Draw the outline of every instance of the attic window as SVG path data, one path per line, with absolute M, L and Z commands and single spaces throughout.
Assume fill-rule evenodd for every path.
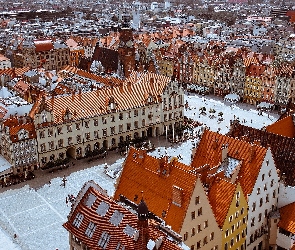
M 111 236 L 105 231 L 103 231 L 101 237 L 98 242 L 98 246 L 102 248 L 102 249 L 106 249 Z
M 79 213 L 78 212 L 75 218 L 75 219 L 72 224 L 77 228 L 79 228 L 83 220 L 84 216 L 83 214 Z
M 89 236 L 87 237 L 90 238 L 92 237 L 94 232 L 96 228 L 96 224 L 95 224 L 92 222 L 91 221 L 88 225 L 87 230 L 86 228 L 85 235 Z
M 103 216 L 101 217 L 105 216 L 110 206 L 108 205 L 110 204 L 108 204 L 103 201 L 102 201 L 98 207 L 96 211 L 98 215 Z
M 91 193 L 87 196 L 89 197 L 85 200 L 84 205 L 85 205 L 90 208 L 91 208 L 91 207 L 95 201 L 96 200 L 96 196 Z
M 124 216 L 124 214 L 123 214 L 117 210 L 116 209 L 110 219 L 110 223 L 111 223 L 116 226 L 118 226 L 121 222 Z
M 131 226 L 127 224 L 124 230 L 123 231 L 124 233 L 130 237 L 134 237 L 135 233 L 136 235 L 137 230 L 132 227 Z

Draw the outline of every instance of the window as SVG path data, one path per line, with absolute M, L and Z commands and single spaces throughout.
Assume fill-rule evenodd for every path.
M 202 214 L 202 207 L 198 209 L 198 216 L 201 216 Z
M 89 128 L 89 121 L 85 121 L 85 122 L 84 125 L 85 123 L 85 128 Z
M 46 150 L 46 148 L 45 143 L 42 143 L 40 146 L 41 152 L 47 151 Z
M 270 202 L 269 201 L 269 194 L 267 194 L 266 197 L 266 203 Z
M 268 173 L 268 176 L 271 177 L 271 169 Z
M 247 218 L 245 216 L 243 219 L 243 224 L 245 224 L 247 220 Z
M 71 125 L 67 125 L 67 132 L 72 132 L 72 126 Z
M 204 223 L 204 228 L 207 228 L 208 226 L 208 221 L 207 219 Z
M 111 127 L 111 134 L 115 134 L 115 127 Z
M 125 246 L 121 244 L 123 243 L 119 242 L 118 243 L 116 247 L 116 250 L 125 250 Z
M 262 218 L 262 213 L 259 213 L 258 220 L 258 222 L 260 222 Z
M 260 188 L 257 188 L 257 194 L 260 194 Z
M 134 128 L 137 129 L 138 127 L 138 121 L 135 121 L 134 124 Z
M 68 145 L 72 144 L 72 137 L 69 137 L 68 140 Z
M 90 133 L 85 133 L 85 136 L 86 140 L 90 140 Z
M 39 133 L 40 137 L 41 138 L 45 138 L 45 134 L 44 131 L 40 131 L 40 135 Z
M 194 220 L 195 218 L 195 211 L 191 212 L 191 219 Z
M 255 225 L 255 217 L 251 219 L 251 227 L 254 227 Z
M 237 192 L 236 197 L 236 199 L 239 199 L 240 197 L 240 192 Z
M 54 142 L 52 141 L 47 143 L 49 144 L 49 150 L 53 150 L 54 148 Z
M 230 242 L 231 248 L 234 244 L 234 239 L 232 238 Z
M 232 222 L 233 218 L 232 214 L 229 218 L 229 222 Z
M 214 233 L 213 231 L 210 235 L 210 241 L 213 240 L 214 240 Z
M 145 115 L 145 108 L 143 108 L 142 111 L 142 115 Z
M 198 228 L 198 233 L 202 231 L 201 229 L 201 225 L 199 223 Z
M 195 234 L 195 228 L 192 228 L 191 232 L 191 236 L 194 236 Z
M 263 204 L 263 198 L 260 198 L 260 208 Z
M 94 131 L 94 139 L 98 139 L 99 138 L 99 134 L 98 131 Z
M 89 222 L 88 226 L 85 232 L 85 234 L 86 234 L 88 238 L 91 238 L 92 237 L 94 232 L 96 228 L 96 224 L 92 223 L 94 222 Z
M 119 132 L 123 132 L 123 125 L 119 125 Z
M 241 214 L 244 214 L 244 208 L 241 209 Z
M 102 123 L 105 124 L 107 123 L 107 121 L 105 117 L 102 117 Z
M 48 129 L 48 137 L 51 137 L 53 134 L 53 129 Z
M 198 205 L 200 202 L 200 197 L 198 196 L 196 197 L 195 198 L 195 205 Z
M 240 234 L 237 234 L 236 237 L 236 242 L 239 242 L 240 240 Z
M 237 224 L 237 229 L 239 229 L 240 225 L 240 221 L 238 221 Z
M 76 123 L 76 130 L 80 130 L 80 123 Z
M 127 123 L 127 131 L 131 129 L 131 123 Z
M 137 117 L 138 115 L 138 110 L 134 110 L 134 117 Z
M 198 241 L 197 244 L 197 249 L 200 249 L 201 247 L 201 241 Z
M 265 215 L 263 216 L 267 217 L 268 215 L 268 211 L 269 210 L 265 209 Z
M 265 174 L 262 174 L 262 180 L 263 182 L 265 178 Z
M 110 239 L 110 235 L 105 231 L 103 231 L 101 236 L 98 242 L 98 246 L 104 248 L 102 249 L 106 249 L 107 247 L 107 245 Z
M 59 139 L 58 141 L 58 145 L 59 147 L 63 147 L 63 139 Z
M 191 245 L 190 249 L 193 250 L 195 250 L 195 246 L 193 245 Z
M 224 250 L 228 250 L 228 243 L 225 243 L 224 248 Z
M 184 240 L 185 242 L 188 238 L 188 233 L 187 231 L 184 235 Z
M 274 184 L 274 179 L 272 179 L 270 185 L 272 188 Z
M 120 113 L 119 116 L 119 120 L 123 120 L 123 113 Z
M 58 135 L 61 134 L 62 134 L 62 127 L 58 127 L 57 129 Z
M 235 218 L 238 218 L 239 214 L 239 212 L 238 210 L 235 214 Z
M 255 211 L 256 209 L 256 202 L 253 202 L 252 207 L 252 211 Z
M 103 129 L 103 136 L 106 137 L 107 135 L 107 129 Z
M 111 119 L 110 117 L 111 122 L 115 122 L 115 116 L 113 115 L 111 115 Z
M 206 245 L 208 242 L 207 237 L 208 236 L 204 237 L 203 241 L 203 245 Z
M 78 212 L 72 224 L 77 228 L 79 228 L 83 220 L 84 216 L 83 214 L 79 213 Z
M 273 190 L 273 198 L 276 198 L 276 190 Z
M 225 233 L 225 236 L 228 237 L 229 235 L 229 230 L 227 229 Z
M 267 184 L 265 184 L 264 187 L 264 191 L 267 191 Z

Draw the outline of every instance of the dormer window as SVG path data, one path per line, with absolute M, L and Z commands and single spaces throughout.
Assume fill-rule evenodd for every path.
M 116 111 L 117 105 L 115 102 L 115 101 L 114 97 L 110 97 L 108 105 L 109 106 L 109 110 L 112 111 Z

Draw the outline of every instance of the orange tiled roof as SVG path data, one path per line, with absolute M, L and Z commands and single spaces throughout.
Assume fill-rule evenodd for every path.
M 281 135 L 287 137 L 294 138 L 295 136 L 295 128 L 292 115 L 290 115 L 286 117 L 277 121 L 274 123 L 266 127 L 266 131 L 270 132 L 271 133 Z
M 266 148 L 224 135 L 214 132 L 205 129 L 200 142 L 193 157 L 191 167 L 198 169 L 206 165 L 211 169 L 217 166 L 221 163 L 222 152 L 221 147 L 224 145 L 228 144 L 228 156 L 238 160 L 242 160 L 242 164 L 237 178 L 238 183 L 239 181 L 245 195 L 246 196 L 251 193 L 255 183 L 267 150 Z M 207 178 L 204 175 L 203 178 Z
M 123 84 L 110 88 L 99 89 L 94 91 L 71 95 L 66 96 L 56 97 L 52 100 L 47 100 L 48 106 L 52 108 L 53 112 L 54 120 L 57 123 L 62 122 L 65 110 L 68 107 L 71 113 L 74 114 L 74 119 L 80 119 L 86 117 L 92 117 L 107 113 L 106 100 L 112 96 L 117 104 L 117 110 L 126 110 L 133 107 L 145 106 L 146 101 L 145 94 L 149 93 L 155 97 L 156 101 L 160 101 L 160 96 L 170 81 L 170 78 L 165 76 L 150 73 L 142 74 L 138 74 L 136 73 L 127 78 Z M 151 84 L 150 82 L 153 77 L 155 83 Z
M 220 228 L 222 228 L 225 220 L 235 192 L 236 188 L 236 184 L 234 184 L 223 179 L 216 179 L 210 189 L 208 195 L 209 200 L 217 222 Z
M 161 218 L 163 211 L 166 213 L 165 220 L 167 224 L 171 226 L 174 231 L 180 232 L 182 225 L 192 193 L 194 189 L 197 176 L 193 173 L 189 171 L 192 169 L 188 166 L 177 161 L 169 162 L 165 158 L 157 159 L 151 156 L 147 155 L 145 151 L 132 148 L 131 147 L 125 161 L 124 166 L 113 198 L 118 199 L 121 194 L 133 201 L 136 196 L 141 197 L 142 190 L 144 198 L 149 207 L 149 210 Z M 183 190 L 182 204 L 179 206 L 172 203 L 172 197 L 173 185 Z
M 21 123 L 18 119 L 13 117 L 5 120 L 4 125 L 5 126 L 9 127 L 9 132 L 11 141 L 14 142 L 18 141 L 19 140 L 17 134 L 21 129 L 24 129 L 29 132 L 28 133 L 30 139 L 35 138 L 36 138 L 36 133 L 34 123 L 31 122 L 27 123 Z M 22 119 L 21 117 L 20 119 Z
M 117 203 L 106 195 L 102 189 L 98 185 L 93 182 L 87 182 L 79 193 L 75 204 L 73 207 L 68 220 L 63 226 L 72 234 L 89 247 L 94 250 L 98 250 L 103 249 L 97 245 L 104 231 L 110 236 L 110 237 L 104 249 L 109 250 L 117 249 L 118 243 L 121 242 L 120 250 L 124 245 L 126 250 L 141 250 L 146 248 L 142 240 L 144 231 L 148 234 L 148 239 L 155 240 L 163 236 L 163 241 L 159 250 L 177 250 L 182 249 L 168 239 L 167 235 L 158 229 L 158 223 L 156 223 L 152 220 L 149 221 L 147 232 L 138 226 L 138 216 Z M 85 233 L 90 222 L 94 223 L 96 226 L 92 236 L 88 237 Z M 76 217 L 78 214 L 82 214 L 81 224 L 77 227 L 73 225 Z M 93 197 L 93 204 L 87 206 L 86 202 L 89 196 Z M 136 231 L 140 232 L 137 240 L 135 240 Z M 115 213 L 118 214 L 116 221 L 113 216 Z M 96 212 L 100 205 L 100 212 Z
M 295 202 L 292 203 L 283 207 L 279 209 L 280 215 L 280 220 L 277 226 L 285 230 L 294 234 L 295 234 Z

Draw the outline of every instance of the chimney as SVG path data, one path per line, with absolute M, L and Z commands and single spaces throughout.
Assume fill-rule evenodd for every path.
M 173 185 L 172 190 L 172 203 L 177 206 L 181 207 L 182 203 L 183 195 L 183 189 L 177 186 Z
M 222 150 L 221 162 L 222 162 L 227 158 L 228 152 L 228 144 L 223 144 L 221 148 Z

